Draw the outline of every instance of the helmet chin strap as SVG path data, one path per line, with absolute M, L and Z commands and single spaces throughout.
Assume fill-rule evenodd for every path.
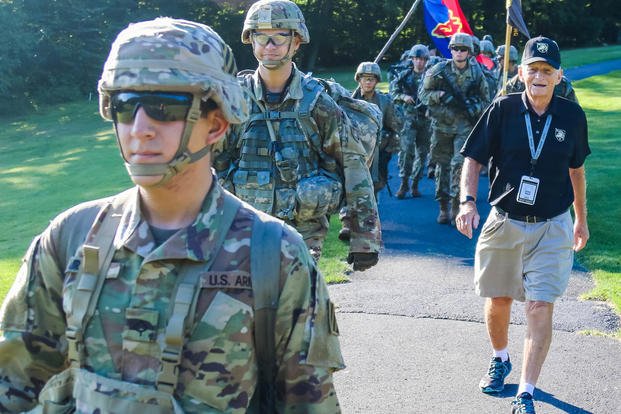
M 125 158 L 121 150 L 121 154 L 125 162 L 125 166 L 130 176 L 163 176 L 154 186 L 162 186 L 175 176 L 184 170 L 190 164 L 202 158 L 209 153 L 211 146 L 207 146 L 198 151 L 193 153 L 189 153 L 187 148 L 194 125 L 201 115 L 200 109 L 201 99 L 198 95 L 194 95 L 191 106 L 186 117 L 184 128 L 177 152 L 170 161 L 166 163 L 142 164 L 130 163 Z M 120 143 L 117 130 L 117 140 L 120 148 Z
M 288 63 L 292 61 L 293 55 L 296 53 L 291 51 L 294 36 L 292 35 L 290 39 L 288 49 L 286 55 L 282 58 L 278 60 L 271 60 L 265 59 L 259 60 L 259 64 L 264 67 L 268 70 L 278 70 L 284 66 Z

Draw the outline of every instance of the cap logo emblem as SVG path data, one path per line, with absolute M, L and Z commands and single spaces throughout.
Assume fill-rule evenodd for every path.
M 556 138 L 558 142 L 562 142 L 565 140 L 566 132 L 565 130 L 557 128 L 555 128 L 555 138 Z
M 548 44 L 544 43 L 536 43 L 537 51 L 544 54 L 548 52 Z

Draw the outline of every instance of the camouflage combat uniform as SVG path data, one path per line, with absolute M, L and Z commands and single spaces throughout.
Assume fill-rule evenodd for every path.
M 388 179 L 388 163 L 399 139 L 398 134 L 402 127 L 403 123 L 402 119 L 398 117 L 391 96 L 376 90 L 370 99 L 365 98 L 359 91 L 352 98 L 365 100 L 378 106 L 382 113 L 382 127 L 380 140 L 377 145 L 371 165 L 370 169 L 376 195 L 381 189 L 385 187 Z
M 352 211 L 352 220 L 350 252 L 379 253 L 381 235 L 377 210 L 370 173 L 366 165 L 366 152 L 361 142 L 341 135 L 339 131 L 341 110 L 325 91 L 319 92 L 310 111 L 310 121 L 315 126 L 309 127 L 306 121 L 298 121 L 295 117 L 270 120 L 277 140 L 272 143 L 264 113 L 294 113 L 298 104 L 309 94 L 314 94 L 311 84 L 317 81 L 307 77 L 293 65 L 292 77 L 281 101 L 277 103 L 268 103 L 257 71 L 250 75 L 245 75 L 241 81 L 249 86 L 251 111 L 250 120 L 238 127 L 233 128 L 223 145 L 215 165 L 217 171 L 224 175 L 236 195 L 260 210 L 284 220 L 301 233 L 310 250 L 319 254 L 328 230 L 328 215 L 337 213 L 343 191 L 347 205 Z
M 404 122 L 400 135 L 400 146 L 398 163 L 399 169 L 399 176 L 404 180 L 412 179 L 412 188 L 417 188 L 419 181 L 422 177 L 429 152 L 431 134 L 430 121 L 425 115 L 426 108 L 419 98 L 419 90 L 426 72 L 417 73 L 411 68 L 403 71 L 391 82 L 391 92 L 394 101 L 399 103 L 403 109 Z M 415 99 L 413 103 L 408 103 L 404 101 L 405 96 L 411 96 Z
M 246 204 L 240 207 L 229 230 L 220 226 L 224 191 L 215 181 L 193 225 L 179 231 L 158 247 L 148 224 L 142 217 L 138 192 L 131 190 L 116 237 L 115 254 L 94 315 L 86 331 L 84 368 L 90 372 L 112 379 L 153 387 L 160 367 L 160 356 L 170 303 L 182 273 L 199 274 L 199 296 L 192 330 L 188 335 L 179 369 L 179 381 L 175 396 L 185 413 L 223 412 L 245 413 L 257 381 L 254 351 L 252 277 L 249 265 L 249 241 L 255 210 Z M 0 327 L 5 333 L 0 342 L 0 411 L 16 412 L 32 408 L 43 385 L 51 377 L 67 367 L 67 352 L 65 339 L 67 307 L 75 289 L 76 253 L 105 199 L 79 205 L 56 218 L 42 235 L 34 241 L 16 280 L 2 308 Z M 329 331 L 326 285 L 300 239 L 291 229 L 284 229 L 280 254 L 282 290 L 277 312 L 276 333 L 278 405 L 286 412 L 339 412 L 330 372 L 343 367 L 337 337 Z M 97 413 L 95 405 L 86 397 L 76 402 L 79 412 Z M 213 256 L 214 235 L 228 231 L 222 248 Z M 205 271 L 207 264 L 213 260 L 211 270 Z M 122 388 L 113 392 L 122 395 Z
M 42 234 L 33 241 L 0 313 L 0 412 L 21 412 L 35 407 L 36 412 L 121 413 L 243 413 L 256 408 L 257 395 L 274 395 L 277 412 L 340 412 L 330 373 L 343 367 L 334 315 L 325 283 L 297 232 L 226 193 L 208 170 L 210 145 L 191 153 L 202 137 L 195 135 L 188 146 L 195 122 L 206 127 L 220 126 L 220 135 L 228 123 L 241 123 L 248 117 L 245 97 L 235 77 L 236 67 L 231 50 L 209 26 L 183 20 L 163 18 L 132 24 L 120 33 L 112 46 L 99 83 L 100 111 L 105 120 L 114 120 L 119 144 L 125 158 L 119 130 L 133 128 L 140 113 L 142 126 L 152 128 L 155 122 L 169 122 L 158 117 L 178 115 L 182 97 L 192 96 L 191 104 L 186 103 L 184 125 L 181 139 L 158 129 L 151 134 L 157 145 L 179 141 L 177 153 L 168 163 L 125 163 L 131 179 L 140 183 L 146 174 L 162 178 L 158 182 L 132 188 L 112 198 L 83 203 L 59 215 Z M 186 195 L 200 190 L 204 200 L 172 210 L 172 214 L 196 207 L 197 212 L 191 223 L 177 230 L 163 230 L 150 226 L 146 213 L 162 213 L 140 195 Z M 274 382 L 257 380 L 263 374 L 268 331 L 273 333 L 275 355 L 267 360 L 274 365 Z M 273 249 L 273 267 L 257 266 L 257 241 L 251 244 L 253 233 Z M 265 322 L 264 293 L 255 279 L 270 282 L 272 276 L 276 285 L 269 291 L 275 326 Z M 258 232 L 254 224 L 269 221 L 279 232 Z M 221 110 L 210 117 L 212 109 L 199 109 L 208 98 Z M 212 182 L 211 188 L 193 188 L 203 180 Z M 176 175 L 200 160 L 184 177 Z M 275 393 L 264 391 L 273 383 Z M 176 103 L 167 108 L 173 95 Z
M 420 94 L 422 101 L 428 105 L 428 112 L 432 120 L 431 158 L 436 164 L 436 192 L 435 197 L 440 204 L 441 209 L 447 210 L 449 201 L 453 203 L 452 209 L 459 206 L 459 182 L 464 158 L 459 152 L 479 115 L 485 108 L 489 102 L 489 88 L 479 66 L 468 64 L 462 71 L 455 67 L 453 60 L 447 60 L 439 63 L 427 71 Z M 456 86 L 469 101 L 465 105 L 459 103 L 459 99 L 454 96 L 447 76 L 452 76 L 455 80 Z

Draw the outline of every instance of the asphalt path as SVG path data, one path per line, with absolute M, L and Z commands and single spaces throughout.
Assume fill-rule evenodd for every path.
M 394 414 L 399 413 L 509 413 L 511 401 L 517 390 L 525 329 L 524 305 L 516 302 L 512 311 L 509 349 L 514 367 L 503 393 L 492 396 L 479 392 L 478 382 L 487 369 L 491 352 L 482 315 L 483 299 L 475 295 L 472 282 L 474 249 L 479 230 L 470 241 L 453 227 L 435 223 L 439 207 L 433 198 L 434 188 L 433 181 L 424 177 L 420 186 L 423 197 L 398 200 L 383 189 L 379 196 L 380 219 L 382 223 L 384 246 L 378 265 L 364 272 L 355 272 L 350 275 L 350 283 L 329 286 L 331 298 L 337 305 L 342 348 L 347 368 L 335 374 L 336 389 L 344 413 Z M 589 335 L 584 332 L 610 333 L 620 329 L 620 319 L 605 302 L 580 300 L 579 296 L 594 287 L 590 274 L 576 263 L 566 292 L 555 304 L 552 344 L 535 392 L 537 413 L 621 413 L 621 341 L 602 335 Z M 487 177 L 481 177 L 478 207 L 484 219 L 490 208 L 486 203 L 488 184 Z M 394 193 L 399 186 L 395 156 L 390 165 L 390 184 Z

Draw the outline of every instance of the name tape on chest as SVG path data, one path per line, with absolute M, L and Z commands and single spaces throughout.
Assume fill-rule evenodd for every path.
M 252 282 L 250 274 L 244 271 L 209 271 L 201 275 L 200 282 L 200 288 L 214 288 L 237 289 L 252 289 Z

